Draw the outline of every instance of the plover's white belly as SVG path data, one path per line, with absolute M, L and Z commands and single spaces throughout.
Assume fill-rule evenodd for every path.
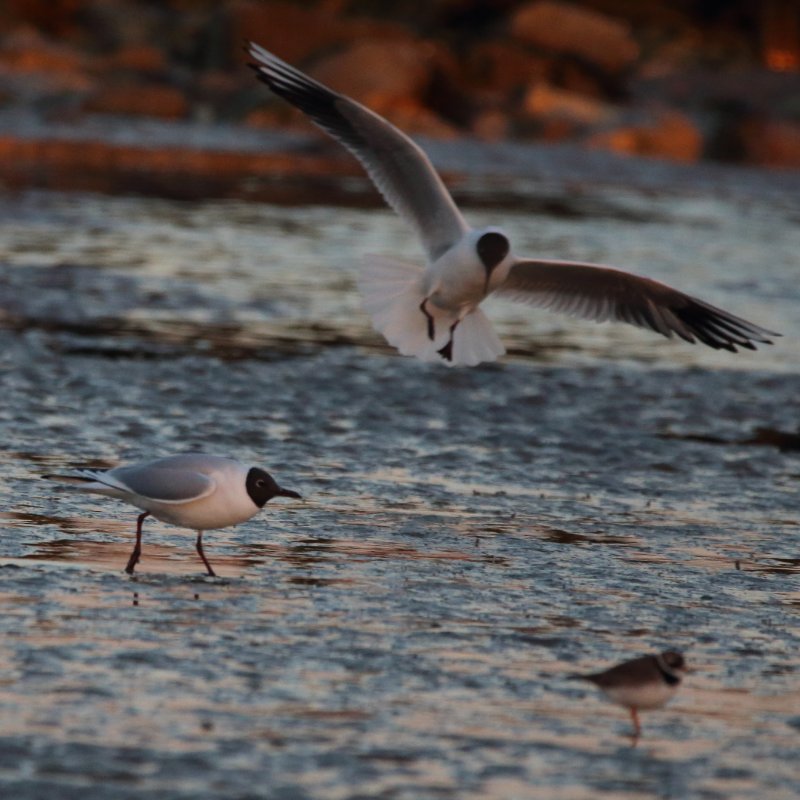
M 629 708 L 646 709 L 660 708 L 675 694 L 675 686 L 671 686 L 663 682 L 628 687 L 616 687 L 604 690 L 609 699 L 618 704 Z

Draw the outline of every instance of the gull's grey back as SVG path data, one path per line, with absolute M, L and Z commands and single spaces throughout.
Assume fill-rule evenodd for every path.
M 214 472 L 237 470 L 242 469 L 235 461 L 225 458 L 200 454 L 186 454 L 163 458 L 131 466 L 122 466 L 110 470 L 108 475 L 139 496 L 167 502 L 178 502 L 191 500 L 207 494 L 214 487 L 214 480 L 207 475 Z

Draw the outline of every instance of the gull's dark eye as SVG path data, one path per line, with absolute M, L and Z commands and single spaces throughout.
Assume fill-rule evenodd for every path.
M 266 485 L 264 480 L 262 479 L 258 479 L 255 483 L 256 487 L 262 488 Z

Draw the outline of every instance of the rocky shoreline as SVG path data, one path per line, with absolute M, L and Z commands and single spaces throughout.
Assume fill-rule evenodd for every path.
M 800 168 L 800 11 L 783 0 L 724 4 L 725 9 L 699 11 L 687 3 L 559 2 L 554 0 L 385 4 L 344 0 L 302 3 L 285 0 L 146 4 L 65 0 L 51 3 L 13 2 L 0 26 L 0 115 L 6 123 L 0 141 L 5 185 L 114 191 L 114 184 L 147 193 L 176 194 L 175 176 L 191 177 L 182 189 L 220 196 L 247 196 L 248 178 L 359 176 L 358 167 L 334 152 L 289 108 L 272 101 L 247 71 L 241 41 L 250 37 L 385 115 L 412 134 L 448 143 L 474 141 L 554 145 L 683 162 L 715 161 L 774 168 Z M 175 146 L 135 134 L 140 125 L 155 120 L 176 126 Z M 230 131 L 204 147 L 192 141 L 221 126 Z M 236 145 L 237 140 L 259 141 L 262 151 Z M 123 143 L 117 133 L 126 129 L 134 131 Z

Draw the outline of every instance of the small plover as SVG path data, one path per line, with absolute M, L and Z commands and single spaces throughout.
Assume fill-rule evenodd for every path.
M 634 743 L 638 740 L 641 730 L 638 714 L 639 710 L 648 710 L 662 707 L 673 697 L 684 676 L 688 671 L 684 657 L 681 653 L 670 650 L 657 654 L 644 656 L 623 662 L 606 670 L 595 673 L 570 675 L 570 679 L 587 681 L 593 683 L 613 702 L 629 710 L 634 726 Z

